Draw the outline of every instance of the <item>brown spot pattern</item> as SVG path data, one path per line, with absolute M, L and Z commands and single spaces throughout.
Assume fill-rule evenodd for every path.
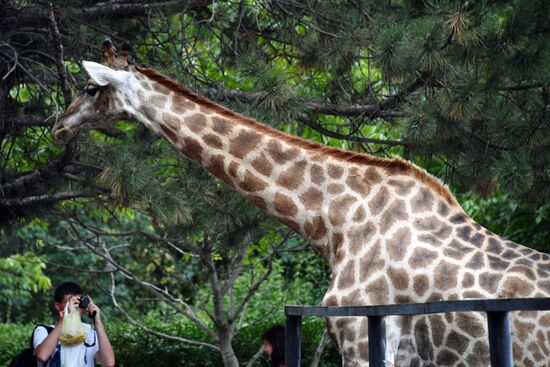
M 263 180 L 258 177 L 251 172 L 247 170 L 244 175 L 244 179 L 239 185 L 239 187 L 245 191 L 250 192 L 260 191 L 264 189 L 267 187 L 267 183 Z
M 326 179 L 323 170 L 322 166 L 316 164 L 312 164 L 310 168 L 310 177 L 312 182 L 319 185 L 323 183 Z
M 391 259 L 397 261 L 403 260 L 407 248 L 411 242 L 411 232 L 409 228 L 403 227 L 396 231 L 391 239 L 386 240 L 386 247 Z
M 420 274 L 413 277 L 413 288 L 416 294 L 420 296 L 422 296 L 425 294 L 429 287 L 429 280 L 428 276 L 423 274 Z
M 163 119 L 166 124 L 173 130 L 177 132 L 180 128 L 180 121 L 175 115 L 168 113 L 163 113 Z
M 446 328 L 445 324 L 441 315 L 433 315 L 427 316 L 431 327 L 432 339 L 434 346 L 439 347 L 441 346 L 445 334 Z
M 299 196 L 300 200 L 307 210 L 318 210 L 321 208 L 323 201 L 323 193 L 319 190 L 315 188 L 310 188 Z
M 356 210 L 353 216 L 352 220 L 356 222 L 362 222 L 366 217 L 366 212 L 362 204 Z
M 526 297 L 530 295 L 535 289 L 533 285 L 522 279 L 517 277 L 510 277 L 504 282 L 503 287 L 503 294 L 502 294 L 504 298 L 517 298 Z
M 212 129 L 217 133 L 223 136 L 228 136 L 226 135 L 230 134 L 233 129 L 233 123 L 228 120 L 221 118 L 217 117 L 213 117 L 212 120 Z
M 333 251 L 332 249 L 335 259 L 335 264 L 337 264 L 344 258 L 345 252 L 343 245 L 344 237 L 342 233 L 333 233 L 332 238 L 332 245 Z
M 357 175 L 351 175 L 351 174 L 346 178 L 346 183 L 351 189 L 357 193 L 362 196 L 367 196 L 370 191 L 370 187 L 368 183 L 364 178 L 364 177 Z
M 206 134 L 203 138 L 204 142 L 208 145 L 214 148 L 220 149 L 223 147 L 223 143 L 219 136 L 214 134 Z
M 307 221 L 304 226 L 305 232 L 309 239 L 314 240 L 318 240 L 322 238 L 326 235 L 327 231 L 323 218 L 320 216 L 315 216 L 311 221 Z
M 369 303 L 373 305 L 378 305 L 387 304 L 389 300 L 388 294 L 389 292 L 389 287 L 385 277 L 381 276 L 375 280 L 370 283 L 365 290 L 366 290 L 369 299 Z
M 276 193 L 274 201 L 274 206 L 277 212 L 283 215 L 290 216 L 294 216 L 298 213 L 298 208 L 291 198 L 286 195 L 281 193 Z
M 388 203 L 390 197 L 389 192 L 389 190 L 384 186 L 378 191 L 374 198 L 370 201 L 369 206 L 371 214 L 372 215 L 378 215 L 385 207 Z
M 405 207 L 405 203 L 401 200 L 395 200 L 388 209 L 386 209 L 382 215 L 380 226 L 381 233 L 383 234 L 395 223 L 402 220 L 406 220 L 408 216 Z
M 272 139 L 267 143 L 267 150 L 269 154 L 276 163 L 283 164 L 290 160 L 294 159 L 298 156 L 299 152 L 298 148 L 291 147 L 285 150 L 281 142 L 276 140 Z
M 248 195 L 249 200 L 258 207 L 263 210 L 266 210 L 267 206 L 267 204 L 265 200 L 262 197 L 254 195 Z
M 226 183 L 231 184 L 232 180 L 230 176 L 225 172 L 224 161 L 224 156 L 220 154 L 221 155 L 215 155 L 210 158 L 210 162 L 208 167 L 209 171 Z
M 178 140 L 176 133 L 164 125 L 160 125 L 160 128 L 162 132 L 162 134 L 172 145 L 176 145 L 176 144 Z
M 376 168 L 372 167 L 369 167 L 366 171 L 364 176 L 365 180 L 369 183 L 369 186 L 382 182 L 382 176 L 377 172 Z
M 357 200 L 353 196 L 349 195 L 344 195 L 339 197 L 333 201 L 329 208 L 329 219 L 331 224 L 335 226 L 341 226 L 344 222 L 347 211 L 348 213 L 349 207 Z
M 300 186 L 303 181 L 304 174 L 304 170 L 307 165 L 307 161 L 302 160 L 297 162 L 296 162 L 286 171 L 282 173 L 277 180 L 276 183 L 281 186 L 290 190 L 295 190 Z
M 478 282 L 481 287 L 492 294 L 495 294 L 498 286 L 498 284 L 503 275 L 499 274 L 491 273 L 487 272 L 483 272 L 485 273 L 480 274 Z
M 457 286 L 457 274 L 459 270 L 459 266 L 449 263 L 443 260 L 435 269 L 434 279 L 434 283 L 437 288 L 444 291 Z
M 263 153 L 255 159 L 252 163 L 252 167 L 256 170 L 261 174 L 268 177 L 271 175 L 273 168 L 272 164 L 268 160 Z
M 329 164 L 327 169 L 328 173 L 329 176 L 334 179 L 338 179 L 342 176 L 344 171 L 342 167 L 334 164 Z
M 348 263 L 344 266 L 342 271 L 338 274 L 338 289 L 346 289 L 354 285 L 355 281 L 355 262 L 353 259 L 348 261 Z
M 190 159 L 200 162 L 201 160 L 201 156 L 203 148 L 202 147 L 200 143 L 196 140 L 192 138 L 187 137 L 183 139 L 183 146 L 181 149 L 183 153 L 187 155 Z
M 484 325 L 481 321 L 471 314 L 465 313 L 456 313 L 456 322 L 458 327 L 466 333 L 466 335 L 469 335 L 475 338 L 481 337 L 485 335 L 485 329 Z
M 402 269 L 398 269 L 390 266 L 388 270 L 388 275 L 391 283 L 396 289 L 400 290 L 404 290 L 408 288 L 409 282 L 409 277 L 407 271 L 406 271 Z
M 250 151 L 254 150 L 261 140 L 262 136 L 255 132 L 248 130 L 241 130 L 238 136 L 230 140 L 229 149 L 229 153 L 238 158 L 244 158 Z
M 185 118 L 185 122 L 189 129 L 195 133 L 200 133 L 206 128 L 207 122 L 207 121 L 204 115 L 199 113 L 197 113 Z
M 188 110 L 193 109 L 195 108 L 196 104 L 192 102 L 183 96 L 179 94 L 176 93 L 172 98 L 172 102 L 171 109 L 174 113 L 179 114 L 183 113 Z M 157 83 L 155 83 L 155 87 L 157 87 Z
M 405 181 L 393 179 L 390 179 L 388 182 L 389 185 L 395 188 L 395 190 L 398 195 L 405 196 L 409 194 L 409 193 L 415 185 L 415 182 L 411 180 Z
M 422 247 L 415 247 L 414 251 L 410 257 L 408 262 L 410 266 L 414 269 L 421 268 L 425 267 L 433 262 L 438 257 L 438 253 Z
M 233 161 L 231 161 L 229 165 L 229 170 L 228 168 L 229 173 L 232 177 L 236 178 L 237 176 L 239 165 L 237 162 Z
M 373 274 L 384 268 L 385 262 L 381 255 L 380 242 L 376 242 L 372 247 L 370 251 L 361 258 L 360 263 L 360 281 L 363 282 L 369 278 Z
M 370 221 L 362 225 L 353 226 L 348 233 L 348 237 L 350 240 L 350 250 L 351 254 L 356 255 L 363 247 L 369 243 L 376 233 L 376 227 Z
M 422 212 L 431 210 L 433 206 L 433 201 L 434 197 L 430 190 L 426 188 L 422 188 L 411 200 L 411 208 L 414 213 Z
M 327 186 L 327 190 L 330 194 L 335 195 L 342 193 L 344 191 L 344 187 L 342 184 L 332 183 Z

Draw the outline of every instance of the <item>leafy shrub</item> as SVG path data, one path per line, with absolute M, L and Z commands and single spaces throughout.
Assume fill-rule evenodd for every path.
M 198 366 L 211 367 L 223 365 L 220 354 L 206 347 L 199 347 L 159 338 L 133 326 L 120 322 L 106 324 L 106 328 L 116 354 L 117 366 L 121 367 L 170 366 Z M 30 324 L 0 324 L 0 366 L 6 366 L 13 356 L 23 349 L 27 347 L 34 325 Z M 233 346 L 239 360 L 243 366 L 262 345 L 261 337 L 263 331 L 275 323 L 271 320 L 267 320 L 245 327 L 234 337 Z M 310 364 L 325 326 L 324 320 L 320 318 L 308 317 L 303 319 L 302 326 L 302 347 L 303 365 Z M 210 342 L 208 335 L 194 325 L 189 322 L 177 319 L 169 322 L 159 321 L 154 325 L 148 320 L 148 326 L 171 335 L 177 335 L 194 340 Z M 335 346 L 331 343 L 325 350 L 321 366 L 325 367 L 341 365 L 338 353 Z M 255 366 L 268 366 L 268 360 L 264 354 Z

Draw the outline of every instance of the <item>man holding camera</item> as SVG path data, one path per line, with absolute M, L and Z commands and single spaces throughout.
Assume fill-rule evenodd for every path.
M 84 360 L 74 361 L 74 366 L 91 367 L 95 366 L 95 358 L 103 367 L 111 367 L 115 365 L 115 359 L 113 350 L 101 319 L 101 315 L 99 307 L 93 303 L 92 299 L 88 296 L 84 296 L 81 288 L 78 284 L 71 282 L 64 282 L 56 288 L 54 293 L 55 307 L 58 313 L 59 317 L 58 321 L 50 332 L 44 326 L 38 326 L 35 330 L 33 336 L 33 343 L 34 351 L 37 361 L 37 367 L 61 367 L 61 355 L 65 346 L 59 342 L 63 324 L 65 307 L 69 303 L 75 304 L 80 312 L 81 317 L 83 313 L 87 313 L 92 319 L 95 325 L 94 331 L 89 324 L 83 324 L 87 333 L 86 338 L 80 348 L 85 348 L 85 353 L 83 353 Z M 74 348 L 72 346 L 66 348 Z

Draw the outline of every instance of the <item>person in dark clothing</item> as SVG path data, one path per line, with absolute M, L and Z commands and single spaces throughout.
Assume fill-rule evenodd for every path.
M 281 325 L 275 325 L 265 331 L 262 336 L 264 347 L 265 352 L 270 356 L 271 360 L 271 367 L 285 367 L 285 327 Z

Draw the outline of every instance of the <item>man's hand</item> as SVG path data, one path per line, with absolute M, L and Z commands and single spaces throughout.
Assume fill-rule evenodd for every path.
M 94 303 L 92 298 L 89 295 L 88 297 L 90 300 L 90 302 L 87 308 L 86 309 L 87 314 L 96 321 L 98 321 L 100 318 L 100 310 L 98 306 Z

